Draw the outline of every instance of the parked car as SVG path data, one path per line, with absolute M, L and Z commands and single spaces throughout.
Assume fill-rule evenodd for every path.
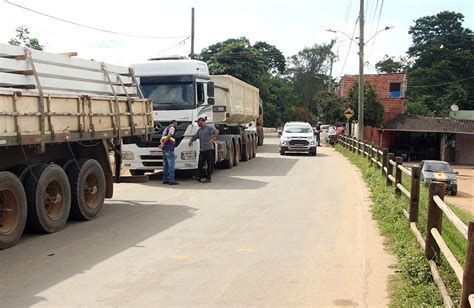
M 316 156 L 317 150 L 316 143 L 316 139 L 314 135 L 313 130 L 310 124 L 306 122 L 287 122 L 284 127 L 280 140 L 280 154 L 284 155 L 288 152 L 307 152 L 309 155 Z
M 457 173 L 453 172 L 452 168 L 450 164 L 446 162 L 437 160 L 426 160 L 421 162 L 421 179 L 423 183 L 427 185 L 432 182 L 442 182 L 446 184 L 446 191 L 453 195 L 457 195 Z
M 336 127 L 332 125 L 321 125 L 321 139 L 324 143 L 333 145 L 334 144 L 336 143 L 337 136 Z

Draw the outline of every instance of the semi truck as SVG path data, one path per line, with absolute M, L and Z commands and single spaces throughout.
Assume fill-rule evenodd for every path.
M 60 231 L 69 218 L 83 220 L 95 219 L 101 212 L 105 198 L 111 198 L 113 194 L 113 183 L 120 180 L 121 144 L 140 141 L 153 133 L 153 117 L 151 100 L 138 98 L 139 90 L 133 81 L 133 72 L 127 68 L 71 57 L 0 44 L 0 250 L 17 244 L 26 226 L 32 232 L 49 233 Z M 115 161 L 115 166 L 110 162 L 111 155 Z
M 162 133 L 172 120 L 177 120 L 176 134 L 175 163 L 175 170 L 194 170 L 198 168 L 199 150 L 199 140 L 190 146 L 188 142 L 196 133 L 198 129 L 196 121 L 200 116 L 207 116 L 207 124 L 216 126 L 220 133 L 220 137 L 214 142 L 215 164 L 224 168 L 232 168 L 242 161 L 249 160 L 256 156 L 258 138 L 256 121 L 259 116 L 259 93 L 258 89 L 238 79 L 228 75 L 210 75 L 206 62 L 190 59 L 168 59 L 151 61 L 131 66 L 139 80 L 140 87 L 145 97 L 152 99 L 154 112 L 155 130 L 150 141 L 133 144 L 123 145 L 123 160 L 125 168 L 129 168 L 131 175 L 142 175 L 146 172 L 153 172 L 162 168 L 163 162 L 162 152 L 159 148 Z

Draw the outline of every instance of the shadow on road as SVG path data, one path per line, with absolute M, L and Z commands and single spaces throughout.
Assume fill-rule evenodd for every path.
M 115 200 L 106 202 L 102 216 L 93 221 L 85 222 L 69 222 L 63 231 L 48 235 L 26 234 L 17 246 L 0 252 L 0 258 L 2 265 L 0 269 L 0 294 L 1 302 L 0 306 L 5 307 L 31 306 L 44 300 L 39 293 L 71 277 L 88 271 L 101 262 L 130 248 L 140 249 L 140 243 L 158 234 L 183 221 L 193 217 L 196 209 L 181 205 L 164 205 L 151 201 L 128 201 Z M 22 278 L 22 273 L 29 273 Z

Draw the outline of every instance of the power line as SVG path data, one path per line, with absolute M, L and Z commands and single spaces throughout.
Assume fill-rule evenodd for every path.
M 474 79 L 474 76 L 472 76 L 467 78 L 466 78 L 450 82 L 441 83 L 437 84 L 427 85 L 416 85 L 412 86 L 408 85 L 407 87 L 412 88 L 418 88 L 435 87 L 447 85 L 463 82 L 472 79 Z
M 24 10 L 53 19 L 70 24 L 81 27 L 102 32 L 118 35 L 130 37 L 140 38 L 153 39 L 174 39 L 186 37 L 186 35 L 180 36 L 170 36 L 166 37 L 166 36 L 161 37 L 155 36 L 148 36 L 131 34 L 118 32 L 99 28 L 94 27 L 71 21 L 58 17 L 34 10 L 24 6 L 11 2 L 8 0 L 4 0 L 5 3 L 15 6 Z
M 191 37 L 189 36 L 187 37 L 183 40 L 182 40 L 175 44 L 163 50 L 156 54 L 159 55 L 160 55 L 169 50 L 179 45 L 181 45 L 185 43 L 185 42 Z
M 359 20 L 359 15 L 356 19 L 354 26 L 353 32 L 351 38 L 347 53 L 344 61 L 343 64 L 341 71 L 339 75 L 343 75 L 342 74 L 345 68 L 349 55 L 353 41 L 357 25 Z
M 381 18 L 382 10 L 383 10 L 384 0 L 382 0 L 381 3 L 379 12 L 378 17 L 376 29 L 376 32 L 379 31 L 379 26 Z M 375 36 L 371 46 L 371 50 L 369 54 L 369 60 L 372 56 L 373 50 L 374 50 L 376 37 Z

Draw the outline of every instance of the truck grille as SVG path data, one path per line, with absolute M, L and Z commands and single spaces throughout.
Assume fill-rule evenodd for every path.
M 146 167 L 162 167 L 163 165 L 163 161 L 157 161 L 155 162 L 143 162 L 143 165 Z
M 163 155 L 142 155 L 139 157 L 143 160 L 161 160 L 163 159 Z
M 291 146 L 305 146 L 309 145 L 309 142 L 306 140 L 290 140 L 289 143 Z

